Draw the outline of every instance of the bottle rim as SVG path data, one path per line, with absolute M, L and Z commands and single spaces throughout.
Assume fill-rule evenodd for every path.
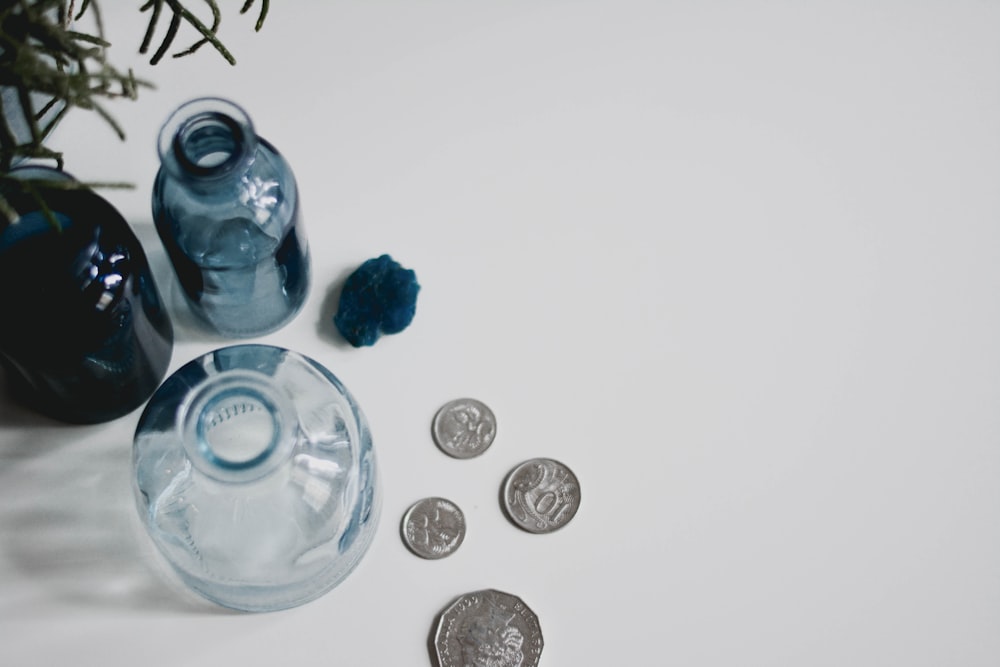
M 245 369 L 230 369 L 210 378 L 180 405 L 177 414 L 177 423 L 188 457 L 196 468 L 207 476 L 221 482 L 236 483 L 252 482 L 269 474 L 289 458 L 294 444 L 294 409 L 289 400 L 266 373 Z M 230 420 L 245 421 L 249 419 L 252 429 L 240 428 Z
M 190 100 L 174 110 L 161 127 L 157 142 L 157 150 L 162 165 L 175 177 L 199 180 L 213 180 L 225 177 L 237 170 L 243 170 L 252 164 L 256 150 L 256 136 L 251 119 L 244 109 L 230 100 L 218 97 L 202 97 Z

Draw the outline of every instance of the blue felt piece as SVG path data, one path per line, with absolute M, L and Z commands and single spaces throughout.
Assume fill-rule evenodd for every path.
M 394 334 L 402 331 L 411 323 L 415 314 L 417 295 L 420 288 L 414 271 L 404 268 L 386 253 L 378 257 L 367 260 L 347 277 L 341 293 L 337 312 L 333 319 L 334 324 L 347 341 L 356 347 L 371 346 L 384 334 Z

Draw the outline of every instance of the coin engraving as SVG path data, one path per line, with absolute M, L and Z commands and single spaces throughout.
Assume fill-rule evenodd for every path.
M 435 415 L 432 425 L 432 435 L 438 447 L 447 454 L 456 458 L 469 458 L 482 454 L 492 443 L 495 437 L 497 428 L 496 419 L 490 408 L 478 400 L 469 398 L 461 398 L 449 402 L 442 406 Z
M 544 644 L 538 617 L 519 597 L 492 589 L 463 594 L 440 613 L 434 637 L 434 648 L 439 667 L 537 667 Z
M 536 458 L 524 462 L 515 467 L 506 477 L 502 490 L 502 505 L 509 519 L 520 528 L 533 533 L 549 533 L 562 527 L 574 517 L 580 505 L 580 485 L 574 473 L 565 465 L 552 459 Z
M 455 552 L 463 542 L 466 532 L 466 524 L 463 512 L 455 503 L 441 497 L 429 497 L 412 504 L 403 516 L 401 533 L 405 544 L 414 554 L 426 559 L 437 559 L 445 557 Z

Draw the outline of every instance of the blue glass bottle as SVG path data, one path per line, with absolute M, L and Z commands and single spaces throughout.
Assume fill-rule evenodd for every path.
M 371 436 L 363 412 L 345 387 L 322 365 L 299 353 L 268 345 L 246 344 L 221 348 L 187 363 L 168 378 L 150 399 L 137 426 L 133 448 L 134 487 L 140 515 L 154 543 L 186 585 L 209 600 L 233 609 L 262 612 L 288 608 L 313 600 L 337 585 L 354 569 L 370 545 L 378 523 L 381 493 Z
M 173 349 L 173 331 L 142 247 L 130 226 L 112 205 L 90 189 L 64 186 L 75 181 L 69 174 L 49 167 L 29 166 L 12 169 L 3 182 L 3 196 L 18 216 L 0 229 L 0 309 L 4 313 L 0 334 L 0 358 L 14 397 L 42 413 L 59 420 L 74 423 L 101 423 L 133 411 L 151 395 L 166 373 Z
M 182 105 L 169 117 L 159 133 L 158 148 L 161 165 L 153 186 L 152 205 L 155 224 L 191 309 L 212 331 L 227 337 L 259 336 L 281 328 L 297 314 L 307 297 L 311 261 L 300 213 L 298 188 L 289 165 L 271 144 L 256 135 L 249 116 L 238 106 L 220 98 L 199 98 Z

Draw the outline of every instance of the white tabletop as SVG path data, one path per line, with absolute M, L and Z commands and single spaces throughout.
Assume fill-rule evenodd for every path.
M 309 301 L 291 325 L 257 340 L 295 349 L 325 364 L 353 391 L 371 421 L 384 488 L 383 516 L 371 551 L 346 582 L 311 604 L 271 614 L 230 613 L 186 594 L 160 566 L 138 523 L 130 488 L 130 442 L 140 411 L 98 426 L 62 426 L 0 400 L 0 664 L 203 667 L 276 664 L 425 667 L 434 616 L 461 593 L 491 587 L 518 595 L 537 612 L 545 639 L 541 667 L 606 665 L 767 666 L 1000 665 L 1000 56 L 1000 4 L 973 0 L 790 2 L 575 1 L 423 2 L 340 0 L 333 2 L 275 2 L 261 32 L 225 2 L 221 37 L 239 61 L 231 67 L 209 49 L 153 66 L 136 53 L 146 19 L 135 3 L 103 2 L 112 61 L 157 86 L 108 107 L 128 134 L 121 142 L 96 115 L 74 110 L 51 139 L 79 180 L 133 182 L 134 190 L 102 190 L 138 231 L 172 310 L 177 337 L 170 370 L 223 343 L 192 330 L 150 219 L 156 131 L 173 107 L 193 97 L 216 94 L 240 103 L 297 173 L 315 268 Z M 353 349 L 334 332 L 332 295 L 357 264 L 386 252 L 416 273 L 422 286 L 413 325 L 369 348 Z M 498 486 L 513 465 L 537 455 L 557 458 L 576 470 L 584 502 L 571 524 L 548 536 L 514 528 L 499 509 Z M 399 539 L 399 520 L 412 501 L 431 495 L 445 496 L 464 508 L 470 528 L 458 553 L 436 562 L 414 557 Z M 500 422 L 494 445 L 478 459 L 452 460 L 433 445 L 429 425 L 438 406 L 461 395 L 481 399 Z M 175 50 L 196 39 L 183 28 Z

